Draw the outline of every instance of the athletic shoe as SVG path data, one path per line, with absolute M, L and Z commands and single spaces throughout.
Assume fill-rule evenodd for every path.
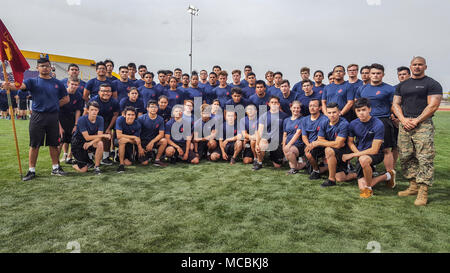
M 256 162 L 258 161 L 254 159 L 253 162 L 253 167 L 255 167 L 258 163 Z
M 160 160 L 155 160 L 153 164 L 155 166 L 161 167 L 165 167 L 169 165 L 168 164 L 163 162 Z
M 71 165 L 75 164 L 74 163 L 73 159 L 71 158 L 69 158 L 65 160 L 65 163 Z
M 286 174 L 287 175 L 297 174 L 298 172 L 298 170 L 294 169 L 291 168 Z
M 101 165 L 105 165 L 109 166 L 113 164 L 113 162 L 109 157 L 107 158 L 106 158 L 101 161 Z
M 121 173 L 125 172 L 125 168 L 124 165 L 119 165 L 118 169 L 117 170 L 118 173 Z
M 94 172 L 96 175 L 100 175 L 101 173 L 101 171 L 99 167 L 94 167 Z
M 362 198 L 370 198 L 373 194 L 373 190 L 369 189 L 370 188 L 365 188 L 365 189 L 361 191 L 360 196 Z
M 386 185 L 387 187 L 392 189 L 396 187 L 396 172 L 395 170 L 392 170 L 388 171 L 391 176 L 391 179 L 387 181 L 386 180 Z
M 328 179 L 325 181 L 323 181 L 325 182 L 321 184 L 321 187 L 323 187 L 336 186 L 336 182 Z
M 28 171 L 25 177 L 22 178 L 23 181 L 28 181 L 34 179 L 36 176 L 35 172 Z
M 255 165 L 254 165 L 252 169 L 255 171 L 259 170 L 263 168 L 262 164 L 258 163 Z
M 64 171 L 60 165 L 57 169 L 53 169 L 51 173 L 51 175 L 62 176 L 64 176 L 68 173 L 64 172 Z
M 310 175 L 309 179 L 312 180 L 316 180 L 321 179 L 321 174 L 318 172 L 313 171 Z
M 236 163 L 236 160 L 233 156 L 230 160 L 230 164 L 232 165 Z

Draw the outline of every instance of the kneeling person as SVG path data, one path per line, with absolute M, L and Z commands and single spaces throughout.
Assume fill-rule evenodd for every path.
M 110 134 L 104 134 L 104 118 L 98 115 L 99 109 L 99 105 L 96 101 L 92 101 L 87 104 L 87 110 L 88 114 L 80 117 L 77 122 L 77 126 L 71 142 L 73 156 L 76 160 L 76 164 L 72 165 L 74 169 L 80 172 L 87 172 L 88 168 L 88 165 L 92 164 L 92 160 L 89 157 L 89 153 L 95 153 L 94 160 L 95 158 L 94 170 L 97 175 L 101 173 L 99 166 L 104 152 L 103 140 L 111 138 Z
M 120 164 L 117 171 L 120 173 L 125 171 L 125 165 L 130 166 L 133 162 L 138 161 L 142 161 L 145 155 L 145 150 L 142 148 L 141 143 L 140 135 L 141 131 L 141 125 L 136 119 L 136 108 L 128 106 L 124 110 L 124 116 L 119 117 L 116 122 L 116 129 L 117 137 L 119 148 L 119 156 Z
M 390 188 L 393 188 L 394 176 L 392 170 L 382 175 L 373 178 L 373 171 L 372 167 L 382 162 L 384 158 L 383 148 L 384 130 L 383 122 L 377 118 L 370 115 L 371 109 L 369 100 L 366 98 L 359 98 L 355 104 L 355 110 L 358 118 L 352 121 L 349 126 L 349 130 L 348 145 L 353 153 L 343 155 L 343 160 L 346 161 L 358 156 L 358 162 L 356 168 L 357 173 L 353 175 L 358 177 L 358 183 L 360 191 L 360 197 L 365 198 L 370 198 L 373 194 L 372 187 L 382 181 L 389 181 Z M 354 141 L 356 137 L 357 146 Z

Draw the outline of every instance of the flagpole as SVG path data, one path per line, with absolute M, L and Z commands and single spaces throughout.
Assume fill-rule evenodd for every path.
M 6 66 L 4 61 L 2 61 L 2 63 L 4 79 L 6 83 L 7 97 L 8 99 L 9 109 L 12 125 L 14 136 L 15 143 L 17 156 L 19 166 L 19 170 L 21 178 L 22 180 L 23 176 L 23 175 L 21 163 L 19 149 L 16 131 L 15 122 L 15 118 L 12 106 L 10 91 L 9 81 L 8 76 L 6 70 Z

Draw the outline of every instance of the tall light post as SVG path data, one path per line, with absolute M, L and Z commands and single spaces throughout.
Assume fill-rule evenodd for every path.
M 193 36 L 193 17 L 194 15 L 197 16 L 199 11 L 200 10 L 196 8 L 192 5 L 189 5 L 187 12 L 191 14 L 191 28 L 190 45 L 190 55 L 189 53 L 190 59 L 190 73 L 192 76 L 192 54 Z

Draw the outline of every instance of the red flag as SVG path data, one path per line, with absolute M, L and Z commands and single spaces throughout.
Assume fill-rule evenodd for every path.
M 17 46 L 9 32 L 0 18 L 0 55 L 1 61 L 8 61 L 10 65 L 13 72 L 14 79 L 16 87 L 19 88 L 23 82 L 24 76 L 24 72 L 30 68 L 28 63 Z

